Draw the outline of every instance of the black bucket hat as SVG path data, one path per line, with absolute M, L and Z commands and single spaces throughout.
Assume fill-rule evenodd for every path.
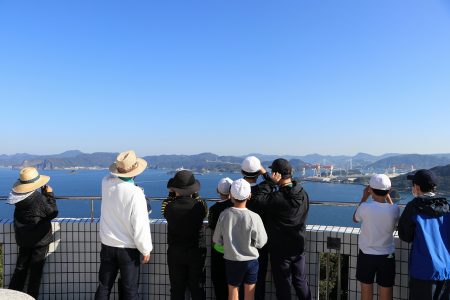
M 183 196 L 188 196 L 194 194 L 200 190 L 200 181 L 196 180 L 192 172 L 188 170 L 181 170 L 176 173 L 175 176 L 168 181 L 167 188 L 171 189 Z

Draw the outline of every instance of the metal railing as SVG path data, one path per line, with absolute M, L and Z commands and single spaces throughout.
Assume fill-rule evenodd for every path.
M 95 216 L 95 209 L 94 205 L 95 201 L 101 201 L 101 196 L 56 196 L 55 199 L 65 201 L 90 201 L 90 219 L 93 223 Z M 310 205 L 315 206 L 324 206 L 347 207 L 356 207 L 360 202 L 346 201 L 337 202 L 329 201 L 310 201 Z M 166 199 L 166 197 L 146 197 L 147 202 L 158 201 L 162 201 Z M 203 198 L 208 202 L 216 202 L 222 199 L 218 198 Z M 0 196 L 0 201 L 6 201 L 8 197 L 4 196 Z M 396 204 L 402 208 L 406 205 L 400 204 Z

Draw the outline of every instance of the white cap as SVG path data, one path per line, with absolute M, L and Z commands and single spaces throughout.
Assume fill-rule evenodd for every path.
M 229 195 L 230 191 L 231 185 L 233 182 L 230 178 L 226 177 L 226 178 L 221 178 L 217 186 L 217 190 L 220 194 L 225 195 Z
M 251 194 L 251 187 L 249 183 L 244 179 L 240 178 L 242 179 L 234 180 L 231 186 L 230 192 L 233 198 L 237 200 L 244 200 L 249 198 Z
M 260 174 L 259 173 L 261 169 L 261 163 L 259 159 L 257 157 L 253 156 L 249 156 L 244 159 L 241 165 L 241 169 L 244 175 L 250 177 L 255 177 Z
M 373 176 L 372 176 L 369 182 L 369 186 L 373 189 L 381 190 L 385 191 L 390 190 L 391 186 L 391 182 L 388 176 L 384 174 L 377 174 Z

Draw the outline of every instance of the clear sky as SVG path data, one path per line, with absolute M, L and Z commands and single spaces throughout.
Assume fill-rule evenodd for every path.
M 134 149 L 141 155 L 160 154 L 191 154 L 205 152 L 234 155 L 255 152 L 270 154 L 353 154 L 360 152 L 379 154 L 388 152 L 409 153 L 450 153 L 450 5 L 448 1 L 382 0 L 292 0 L 254 1 L 250 0 L 108 1 L 81 0 L 73 1 L 4 1 L 0 3 L 0 83 L 1 139 L 0 154 L 21 152 L 48 154 L 73 149 L 89 152 Z

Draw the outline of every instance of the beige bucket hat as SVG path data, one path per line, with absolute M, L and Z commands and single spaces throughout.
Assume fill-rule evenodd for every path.
M 117 157 L 115 163 L 109 166 L 109 170 L 113 175 L 121 177 L 134 177 L 138 175 L 144 171 L 147 166 L 147 162 L 143 159 L 137 157 L 134 151 L 130 150 L 120 153 Z
M 21 194 L 31 192 L 45 185 L 49 182 L 50 178 L 49 176 L 39 174 L 36 168 L 32 167 L 26 167 L 21 170 L 19 174 L 19 179 L 14 185 L 12 189 L 14 193 L 18 193 Z

